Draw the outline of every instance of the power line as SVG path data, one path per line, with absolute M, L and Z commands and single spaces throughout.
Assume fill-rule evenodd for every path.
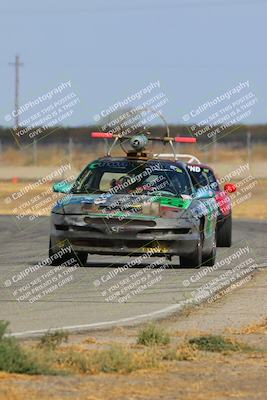
M 16 55 L 15 57 L 15 61 L 14 63 L 10 63 L 8 64 L 15 67 L 15 109 L 14 125 L 15 129 L 19 127 L 19 117 L 18 113 L 19 107 L 19 67 L 23 65 L 23 63 L 20 63 L 19 59 L 19 55 Z

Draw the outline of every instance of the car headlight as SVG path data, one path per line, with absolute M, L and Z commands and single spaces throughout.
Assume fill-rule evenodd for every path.
M 161 206 L 160 209 L 160 216 L 164 218 L 167 218 L 171 219 L 176 218 L 174 219 L 181 218 L 183 219 L 188 217 L 187 211 L 186 210 L 182 208 L 178 208 L 165 206 Z
M 193 207 L 192 207 L 188 210 L 189 216 L 190 217 L 194 219 L 199 219 L 204 216 L 207 215 L 208 211 L 207 207 L 202 203 L 200 203 Z

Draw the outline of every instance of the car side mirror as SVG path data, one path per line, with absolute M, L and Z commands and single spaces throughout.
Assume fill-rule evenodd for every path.
M 53 191 L 55 192 L 67 194 L 69 193 L 73 186 L 73 182 L 59 181 L 61 182 L 54 183 L 53 187 Z
M 209 199 L 215 197 L 215 193 L 211 189 L 203 188 L 199 188 L 196 192 L 195 198 L 198 199 Z
M 236 191 L 237 190 L 236 185 L 235 185 L 231 183 L 226 183 L 224 186 L 224 191 L 228 193 L 232 193 Z

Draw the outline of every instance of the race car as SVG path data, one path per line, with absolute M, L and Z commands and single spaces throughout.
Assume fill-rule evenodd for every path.
M 180 256 L 180 266 L 197 268 L 203 265 L 214 265 L 216 256 L 216 228 L 217 218 L 213 211 L 216 204 L 213 190 L 208 189 L 196 190 L 185 163 L 174 160 L 166 160 L 156 159 L 139 150 L 135 140 L 135 151 L 129 152 L 126 157 L 113 157 L 109 155 L 98 159 L 87 165 L 73 184 L 63 182 L 54 184 L 54 191 L 66 194 L 52 208 L 51 219 L 51 230 L 49 250 L 50 258 L 61 248 L 62 243 L 69 243 L 79 259 L 81 266 L 85 265 L 89 254 L 136 256 L 148 253 L 153 256 L 170 258 L 174 256 Z
M 232 242 L 232 213 L 231 200 L 228 194 L 236 191 L 236 186 L 231 183 L 226 183 L 224 186 L 224 190 L 221 189 L 218 181 L 215 175 L 213 170 L 209 166 L 202 164 L 198 164 L 188 163 L 187 167 L 196 189 L 203 188 L 211 188 L 215 193 L 215 198 L 218 206 L 217 209 L 217 237 L 216 241 L 218 247 L 230 247 Z

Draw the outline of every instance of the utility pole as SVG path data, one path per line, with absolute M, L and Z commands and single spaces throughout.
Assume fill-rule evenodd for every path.
M 249 166 L 251 162 L 251 160 L 252 147 L 251 142 L 251 132 L 249 131 L 247 131 L 247 155 Z
M 19 107 L 19 67 L 23 65 L 23 63 L 20 63 L 19 59 L 19 55 L 16 55 L 15 57 L 15 61 L 14 63 L 10 63 L 8 64 L 15 67 L 15 113 L 14 122 L 15 128 L 16 130 L 19 126 L 19 117 L 18 113 Z
M 37 143 L 35 138 L 34 137 L 33 144 L 33 160 L 35 167 L 37 164 Z

